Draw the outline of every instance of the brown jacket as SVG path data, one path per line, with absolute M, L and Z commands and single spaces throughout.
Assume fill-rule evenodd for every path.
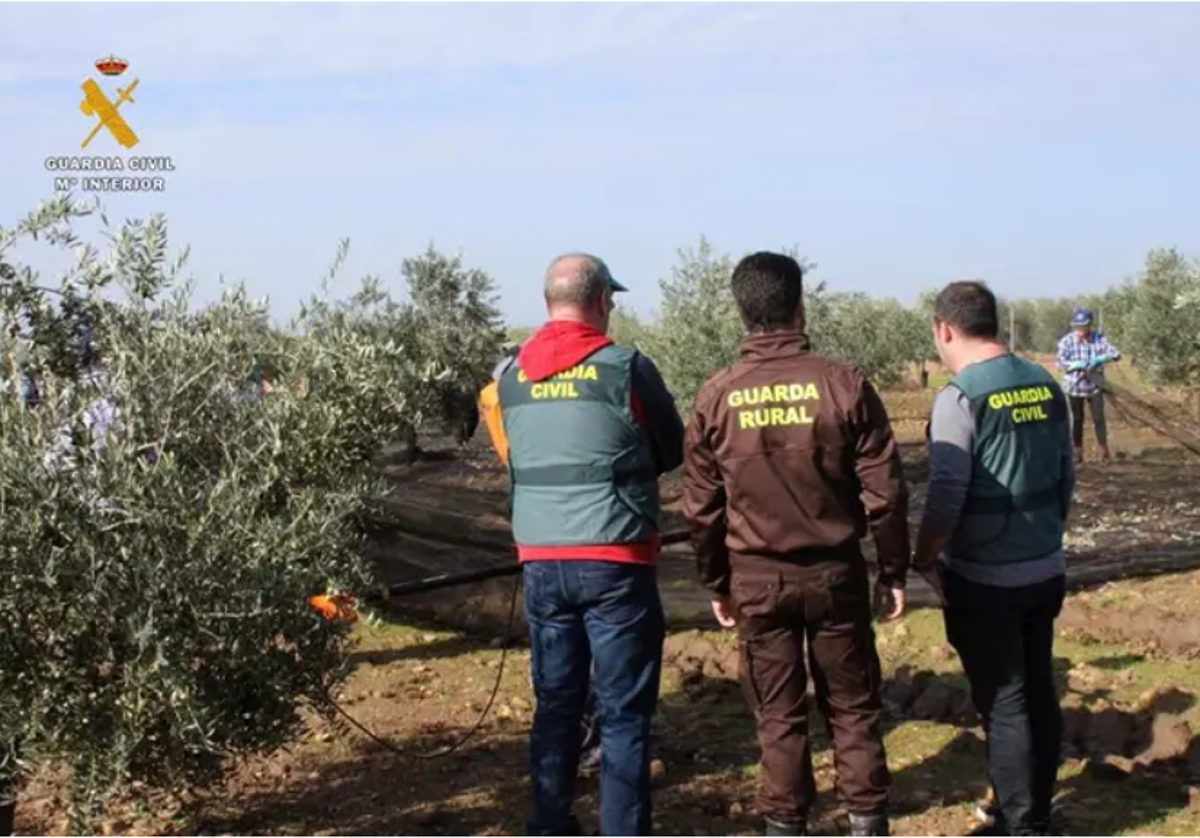
M 701 582 L 721 595 L 729 593 L 731 555 L 802 562 L 824 555 L 862 556 L 857 544 L 871 526 L 883 581 L 903 584 L 909 563 L 908 498 L 900 457 L 886 410 L 876 390 L 856 367 L 810 354 L 807 338 L 796 331 L 751 335 L 742 344 L 740 361 L 712 377 L 699 392 L 685 442 L 684 513 L 690 523 Z

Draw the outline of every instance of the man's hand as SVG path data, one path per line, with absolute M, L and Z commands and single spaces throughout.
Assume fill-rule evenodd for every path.
M 877 583 L 875 589 L 875 597 L 874 608 L 876 615 L 881 622 L 890 622 L 903 616 L 906 611 L 906 590 L 902 587 L 897 587 L 884 583 Z
M 1066 370 L 1069 372 L 1085 371 L 1088 365 L 1086 361 L 1080 360 L 1078 361 L 1074 361 L 1067 365 Z
M 937 597 L 939 607 L 945 608 L 944 585 L 942 571 L 942 566 L 940 562 L 936 562 L 927 568 L 918 570 L 918 572 L 921 576 L 931 588 Z
M 737 623 L 736 612 L 730 599 L 727 595 L 722 597 L 717 597 L 712 600 L 712 609 L 715 617 L 720 626 L 727 629 L 735 627 Z

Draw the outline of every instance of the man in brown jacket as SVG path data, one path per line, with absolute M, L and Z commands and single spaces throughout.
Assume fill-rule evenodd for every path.
M 839 798 L 849 813 L 852 835 L 888 835 L 887 805 L 891 781 L 882 740 L 879 660 L 875 647 L 868 568 L 859 543 L 871 527 L 879 561 L 875 606 L 885 620 L 903 614 L 909 554 L 906 486 L 889 419 L 879 395 L 857 367 L 811 355 L 804 327 L 801 268 L 792 257 L 763 251 L 743 258 L 732 275 L 732 291 L 748 331 L 738 362 L 709 379 L 698 395 L 685 446 L 685 514 L 690 523 L 701 581 L 713 592 L 713 610 L 720 625 L 739 630 L 743 692 L 755 714 L 762 753 L 759 804 L 768 835 L 803 835 L 815 792 L 808 733 L 806 646 L 816 694 L 833 732 Z

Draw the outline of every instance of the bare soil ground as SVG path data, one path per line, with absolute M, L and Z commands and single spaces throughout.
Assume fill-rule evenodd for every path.
M 340 700 L 347 712 L 390 744 L 386 748 L 348 727 L 313 718 L 307 737 L 288 752 L 239 763 L 217 793 L 172 799 L 157 793 L 113 804 L 105 829 L 113 834 L 523 834 L 527 795 L 527 734 L 533 708 L 525 647 L 502 652 L 497 631 L 507 617 L 512 578 L 390 602 L 388 621 L 359 634 L 353 675 Z M 1200 462 L 1145 431 L 1124 426 L 1113 421 L 1117 462 L 1084 465 L 1071 535 L 1071 570 L 1078 588 L 1064 609 L 1056 651 L 1068 720 L 1060 808 L 1069 832 L 1083 834 L 1200 834 L 1200 669 L 1200 568 L 1200 539 Z M 753 805 L 758 752 L 752 722 L 737 686 L 737 650 L 732 636 L 713 630 L 684 552 L 661 565 L 671 624 L 656 742 L 657 831 L 677 835 L 759 834 Z M 918 610 L 902 623 L 879 627 L 878 640 L 887 676 L 888 748 L 895 781 L 895 834 L 958 835 L 971 830 L 970 809 L 985 787 L 983 747 L 964 679 L 934 610 Z M 398 508 L 407 516 L 408 532 L 381 534 L 374 550 L 386 578 L 396 581 L 512 560 L 504 550 L 504 477 L 478 445 L 460 456 L 438 456 L 394 473 Z M 901 437 L 918 515 L 925 481 L 922 436 L 928 393 L 897 393 L 887 399 Z M 63 833 L 62 785 L 43 776 L 29 784 L 18 812 L 18 830 L 25 834 Z M 834 796 L 832 756 L 821 720 L 815 719 L 819 787 L 823 804 L 813 831 L 844 835 L 845 825 Z M 497 701 L 478 734 L 447 757 L 433 754 L 459 741 L 475 724 L 504 665 Z M 496 542 L 494 548 L 467 548 L 433 537 L 449 520 L 461 538 Z M 584 779 L 578 811 L 587 821 L 595 807 L 595 781 Z M 1183 567 L 1170 575 L 1136 578 L 1146 567 L 1156 571 Z M 679 493 L 677 477 L 663 485 L 668 500 Z

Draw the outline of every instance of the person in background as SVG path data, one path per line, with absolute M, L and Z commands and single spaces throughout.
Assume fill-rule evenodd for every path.
M 261 403 L 273 392 L 273 386 L 261 363 L 256 361 L 252 364 L 245 381 L 230 385 L 231 396 L 237 401 L 252 403 Z
M 527 832 L 532 835 L 579 835 L 581 826 L 572 811 L 580 757 L 580 734 L 590 682 L 594 687 L 602 757 L 599 781 L 600 832 L 604 835 L 649 835 L 652 829 L 650 775 L 651 724 L 658 703 L 665 624 L 655 568 L 660 549 L 658 477 L 681 465 L 684 425 L 655 365 L 641 353 L 616 346 L 607 335 L 614 294 L 625 291 L 598 257 L 577 253 L 555 258 L 546 273 L 544 295 L 549 318 L 499 375 L 499 409 L 507 448 L 512 491 L 512 527 L 523 571 L 536 707 L 529 746 L 533 810 Z
M 488 433 L 493 449 L 503 466 L 508 468 L 508 443 L 503 424 L 503 413 L 499 398 L 499 381 L 503 374 L 515 361 L 519 345 L 509 340 L 502 347 L 503 355 L 493 370 L 492 378 L 481 390 L 478 395 L 478 412 Z M 511 520 L 511 502 L 508 511 Z
M 999 337 L 995 295 L 979 282 L 958 282 L 948 285 L 936 300 L 933 330 L 938 352 L 954 377 L 936 398 L 931 424 L 930 483 L 912 564 L 942 598 L 947 639 L 959 655 L 987 736 L 988 766 L 995 803 L 984 802 L 982 815 L 995 817 L 992 829 L 978 834 L 1050 835 L 1051 807 L 1061 755 L 1062 716 L 1053 667 L 1054 626 L 1065 596 L 1064 535 L 1075 482 L 1066 395 L 1044 367 L 1012 354 Z
M 477 406 L 478 396 L 473 387 L 455 388 L 445 395 L 445 412 L 447 420 L 447 429 L 452 435 L 457 446 L 461 449 L 466 449 L 470 444 L 478 428 L 480 416 Z
M 70 473 L 75 467 L 76 455 L 79 448 L 85 447 L 97 452 L 105 449 L 109 432 L 117 432 L 123 428 L 122 412 L 110 372 L 100 352 L 94 328 L 89 322 L 80 327 L 78 336 L 79 368 L 78 387 L 88 396 L 88 402 L 77 418 L 60 429 L 57 439 L 43 459 L 44 465 L 52 472 Z
M 508 340 L 501 346 L 502 356 L 493 371 L 492 379 L 498 382 L 503 373 L 514 363 L 521 347 L 521 343 L 512 340 Z
M 1084 462 L 1084 423 L 1085 405 L 1089 406 L 1096 437 L 1098 451 L 1102 459 L 1107 460 L 1112 456 L 1108 446 L 1104 399 L 1105 365 L 1120 360 L 1121 354 L 1103 334 L 1093 328 L 1095 318 L 1092 310 L 1081 306 L 1074 310 L 1071 320 L 1072 330 L 1059 341 L 1056 358 L 1056 366 L 1064 372 L 1063 387 L 1068 397 L 1072 424 L 1072 438 L 1076 462 Z
M 909 561 L 908 496 L 900 456 L 885 406 L 876 390 L 857 367 L 813 355 L 804 331 L 803 275 L 795 258 L 764 251 L 745 257 L 732 272 L 732 293 L 749 334 L 741 346 L 739 362 L 710 378 L 698 394 L 685 445 L 684 513 L 691 527 L 700 580 L 713 594 L 712 607 L 719 625 L 739 631 L 742 688 L 755 717 L 762 751 L 758 808 L 766 820 L 766 835 L 804 835 L 816 793 L 808 728 L 806 645 L 817 697 L 833 733 L 838 797 L 849 814 L 852 835 L 888 835 L 890 780 L 882 734 L 881 672 L 872 624 L 872 598 L 867 564 L 859 541 L 871 527 L 879 564 L 874 606 L 884 619 L 895 619 L 904 613 L 906 573 Z
M 31 408 L 38 406 L 41 402 L 41 394 L 36 379 L 32 373 L 24 373 L 21 378 L 21 400 L 24 405 Z

